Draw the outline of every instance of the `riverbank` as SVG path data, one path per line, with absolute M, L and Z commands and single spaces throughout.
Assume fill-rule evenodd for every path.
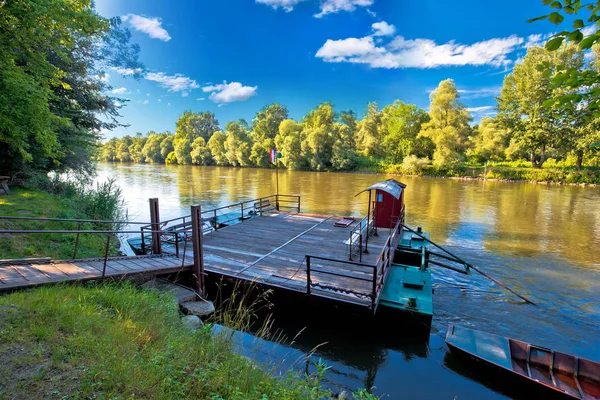
M 126 283 L 103 285 L 61 285 L 14 293 L 0 298 L 0 375 L 11 379 L 0 379 L 0 398 L 84 398 L 211 399 L 318 399 L 331 397 L 331 393 L 319 385 L 323 375 L 301 377 L 291 373 L 287 376 L 276 378 L 234 351 L 231 335 L 215 332 L 208 323 L 192 333 L 181 321 L 179 311 L 170 296 L 153 290 L 141 289 Z M 375 398 L 360 392 L 355 395 L 356 399 Z
M 482 165 L 463 164 L 452 170 L 441 170 L 428 163 L 416 161 L 407 163 L 397 164 L 374 160 L 373 161 L 360 163 L 357 170 L 348 172 L 361 173 L 386 174 L 396 175 L 477 180 L 481 180 L 546 184 L 593 186 L 600 185 L 600 167 L 585 166 L 578 169 L 573 166 L 558 165 L 553 162 L 548 163 L 542 168 L 527 167 L 525 162 L 510 162 Z
M 119 189 L 110 182 L 98 185 L 95 189 L 81 190 L 74 185 L 46 184 L 33 184 L 26 188 L 13 188 L 10 195 L 0 195 L 0 215 L 31 218 L 92 219 L 112 220 L 122 217 L 120 207 L 121 203 Z M 50 257 L 54 259 L 69 259 L 73 257 L 76 234 L 60 234 L 40 233 L 38 234 L 0 234 L 0 254 L 2 259 L 37 257 Z M 78 224 L 70 222 L 54 221 L 41 221 L 17 219 L 0 219 L 0 230 L 77 230 Z M 80 235 L 77 253 L 77 258 L 96 257 L 105 252 L 106 236 L 88 234 Z M 110 255 L 118 255 L 118 240 L 112 240 Z M 80 224 L 81 229 L 93 229 L 94 224 Z M 99 229 L 107 229 L 107 224 L 103 224 Z

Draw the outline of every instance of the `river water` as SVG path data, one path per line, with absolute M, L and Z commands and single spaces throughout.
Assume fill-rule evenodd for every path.
M 433 267 L 434 292 L 434 315 L 431 337 L 423 342 L 400 339 L 396 342 L 367 340 L 354 333 L 351 324 L 333 330 L 310 326 L 291 344 L 265 342 L 257 347 L 251 334 L 239 334 L 245 350 L 255 357 L 279 363 L 281 370 L 293 365 L 315 346 L 322 343 L 311 359 L 321 359 L 331 367 L 326 382 L 334 388 L 372 387 L 373 393 L 390 398 L 438 399 L 480 399 L 519 398 L 521 392 L 488 378 L 447 356 L 443 337 L 450 322 L 527 341 L 600 362 L 600 187 L 551 186 L 522 183 L 490 182 L 432 178 L 396 177 L 407 185 L 405 196 L 408 224 L 431 232 L 431 238 L 535 302 L 537 306 L 525 304 L 478 274 L 466 276 Z M 122 189 L 131 220 L 149 221 L 148 198 L 159 197 L 161 220 L 189 214 L 189 206 L 198 202 L 204 209 L 272 194 L 276 191 L 276 172 L 272 170 L 216 167 L 110 164 L 99 164 L 99 181 L 113 176 Z M 363 216 L 366 212 L 367 195 L 354 195 L 386 175 L 283 171 L 279 172 L 279 193 L 301 195 L 302 212 Z M 294 317 L 276 316 L 276 323 L 288 337 L 293 337 L 301 327 L 310 325 L 311 320 Z

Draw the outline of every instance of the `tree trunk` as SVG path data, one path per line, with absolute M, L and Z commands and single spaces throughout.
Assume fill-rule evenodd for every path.
M 540 160 L 538 164 L 538 166 L 540 169 L 543 165 L 545 161 L 545 144 L 542 144 L 541 147 L 541 153 Z
M 530 158 L 531 162 L 533 168 L 538 168 L 537 162 L 536 161 L 535 152 L 533 149 L 530 154 Z
M 577 152 L 577 158 L 576 167 L 578 170 L 581 169 L 583 158 L 583 152 L 584 151 L 580 150 L 578 151 Z

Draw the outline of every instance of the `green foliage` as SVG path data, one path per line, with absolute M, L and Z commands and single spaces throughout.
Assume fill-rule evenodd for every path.
M 129 45 L 129 33 L 121 28 L 119 19 L 108 20 L 96 14 L 89 0 L 4 1 L 0 6 L 0 105 L 0 169 L 6 173 L 34 174 L 38 171 L 72 171 L 84 175 L 93 173 L 92 159 L 101 129 L 112 129 L 119 125 L 115 118 L 119 116 L 118 109 L 125 100 L 108 97 L 103 92 L 109 88 L 99 77 L 103 75 L 102 68 L 109 66 L 127 66 L 142 67 L 136 59 L 140 48 Z M 115 158 L 114 154 L 107 154 L 106 159 Z
M 212 161 L 212 155 L 210 150 L 206 144 L 204 137 L 197 137 L 192 144 L 192 149 L 190 154 L 193 164 L 200 165 L 210 165 Z
M 577 113 L 588 122 L 595 118 L 600 118 L 600 70 L 592 68 L 583 70 L 577 66 L 570 66 L 565 63 L 555 69 L 544 65 L 548 75 L 554 76 L 550 84 L 555 91 L 553 97 L 544 103 L 544 107 L 552 107 L 556 112 Z M 558 11 L 528 20 L 532 22 L 546 19 L 559 26 L 564 20 L 563 13 L 583 17 L 574 19 L 572 26 L 573 30 L 564 30 L 557 33 L 546 43 L 545 48 L 549 51 L 556 51 L 560 49 L 562 43 L 568 41 L 577 46 L 579 50 L 588 50 L 596 45 L 600 45 L 600 1 L 584 2 L 578 0 L 564 0 L 563 2 L 555 1 L 549 5 Z M 587 35 L 583 34 L 582 29 L 590 30 Z M 570 94 L 576 92 L 576 97 Z
M 410 155 L 405 157 L 402 163 L 402 172 L 409 175 L 421 175 L 426 167 L 429 165 L 430 160 L 427 158 L 419 158 L 415 155 Z
M 13 352 L 18 355 L 7 358 L 7 363 L 0 367 L 11 376 L 17 371 L 44 368 L 45 373 L 25 378 L 28 384 L 23 387 L 15 384 L 17 380 L 8 382 L 0 396 L 11 398 L 44 397 L 53 392 L 52 397 L 77 398 L 209 399 L 323 399 L 332 397 L 332 393 L 321 385 L 326 375 L 327 367 L 319 361 L 316 373 L 302 375 L 293 372 L 279 377 L 271 376 L 257 364 L 235 353 L 234 337 L 228 329 L 215 330 L 210 323 L 192 333 L 182 324 L 178 308 L 172 297 L 153 290 L 141 290 L 125 282 L 117 284 L 78 286 L 56 286 L 15 293 L 0 298 L 0 352 Z M 237 300 L 234 309 L 223 310 L 224 318 L 242 326 L 249 311 Z M 356 399 L 376 399 L 364 389 L 351 396 Z
M 412 104 L 406 104 L 400 101 L 396 101 L 392 104 L 385 107 L 382 112 L 382 122 L 385 128 L 385 135 L 383 138 L 383 143 L 384 151 L 387 159 L 393 162 L 399 162 L 405 157 L 411 154 L 427 155 L 432 144 L 430 139 L 419 135 L 423 124 L 429 122 L 429 115 L 423 110 Z
M 226 124 L 226 134 L 225 132 L 226 139 L 224 145 L 228 162 L 233 166 L 250 166 L 250 153 L 251 151 L 248 133 L 248 125 L 245 120 L 241 119 L 237 121 L 231 121 Z
M 430 97 L 431 101 L 429 115 L 431 120 L 422 126 L 419 136 L 431 139 L 435 146 L 435 150 L 433 156 L 433 164 L 436 168 L 441 169 L 452 170 L 458 167 L 463 159 L 464 150 L 467 146 L 467 142 L 470 131 L 469 122 L 471 118 L 469 113 L 466 109 L 463 104 L 458 101 L 459 95 L 453 80 L 448 79 L 441 82 L 436 90 L 432 92 Z
M 123 213 L 121 192 L 112 179 L 92 187 L 71 181 L 62 180 L 56 177 L 51 179 L 44 175 L 38 175 L 27 181 L 27 189 L 17 188 L 11 191 L 11 196 L 0 196 L 0 215 L 52 218 L 110 220 L 125 221 L 126 217 Z M 74 250 L 75 234 L 43 234 L 7 235 L 0 242 L 0 252 L 3 258 L 15 258 L 47 256 L 57 259 L 71 259 Z M 49 222 L 18 220 L 0 220 L 0 229 L 36 229 L 77 230 L 78 224 L 63 222 Z M 97 257 L 104 254 L 106 235 L 84 234 L 79 238 L 78 257 Z M 113 224 L 82 224 L 81 229 L 112 229 Z M 112 240 L 111 255 L 117 255 L 117 240 Z
M 474 148 L 467 150 L 467 156 L 471 159 L 478 162 L 484 162 L 489 160 L 498 161 L 505 159 L 505 152 L 509 144 L 510 136 L 508 130 L 501 127 L 490 117 L 485 117 L 481 119 L 479 126 L 474 130 L 474 135 L 471 140 Z
M 304 160 L 301 153 L 301 147 L 303 139 L 303 125 L 291 119 L 286 119 L 280 124 L 278 133 L 275 139 L 275 145 L 282 155 L 281 161 L 284 166 L 292 170 L 302 169 L 304 166 Z
M 211 156 L 215 163 L 219 166 L 223 166 L 228 165 L 228 161 L 225 147 L 226 135 L 220 131 L 216 131 L 210 139 L 207 144 L 211 152 Z

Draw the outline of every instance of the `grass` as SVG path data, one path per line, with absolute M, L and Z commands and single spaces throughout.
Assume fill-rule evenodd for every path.
M 0 376 L 9 378 L 0 380 L 0 398 L 133 398 L 160 399 L 310 399 L 331 398 L 331 393 L 320 385 L 326 368 L 320 368 L 318 374 L 300 376 L 293 373 L 279 378 L 273 377 L 250 361 L 234 352 L 230 333 L 216 333 L 209 323 L 192 333 L 182 325 L 177 307 L 170 296 L 151 290 L 143 290 L 125 283 L 91 286 L 59 285 L 14 293 L 0 298 Z M 354 399 L 373 399 L 371 395 L 362 389 L 354 394 Z M 237 300 L 232 307 L 240 312 L 240 304 Z M 234 311 L 230 318 L 241 321 Z
M 34 188 L 15 188 L 11 190 L 11 195 L 0 195 L 0 215 L 9 216 L 78 219 L 110 219 L 122 217 L 118 210 L 120 193 L 112 186 L 101 185 L 93 190 L 80 190 L 74 187 L 68 190 L 49 192 L 45 190 Z M 34 257 L 51 257 L 55 259 L 70 259 L 73 255 L 76 234 L 43 234 L 0 234 L 0 259 Z M 0 230 L 30 230 L 35 229 L 58 230 L 77 230 L 78 224 L 68 222 L 51 222 L 16 220 L 0 220 Z M 103 256 L 106 242 L 106 235 L 81 234 L 77 254 L 78 258 Z M 80 229 L 111 229 L 106 224 L 95 226 L 91 224 L 82 224 Z M 117 240 L 110 240 L 113 244 L 110 251 L 113 256 L 118 253 Z

